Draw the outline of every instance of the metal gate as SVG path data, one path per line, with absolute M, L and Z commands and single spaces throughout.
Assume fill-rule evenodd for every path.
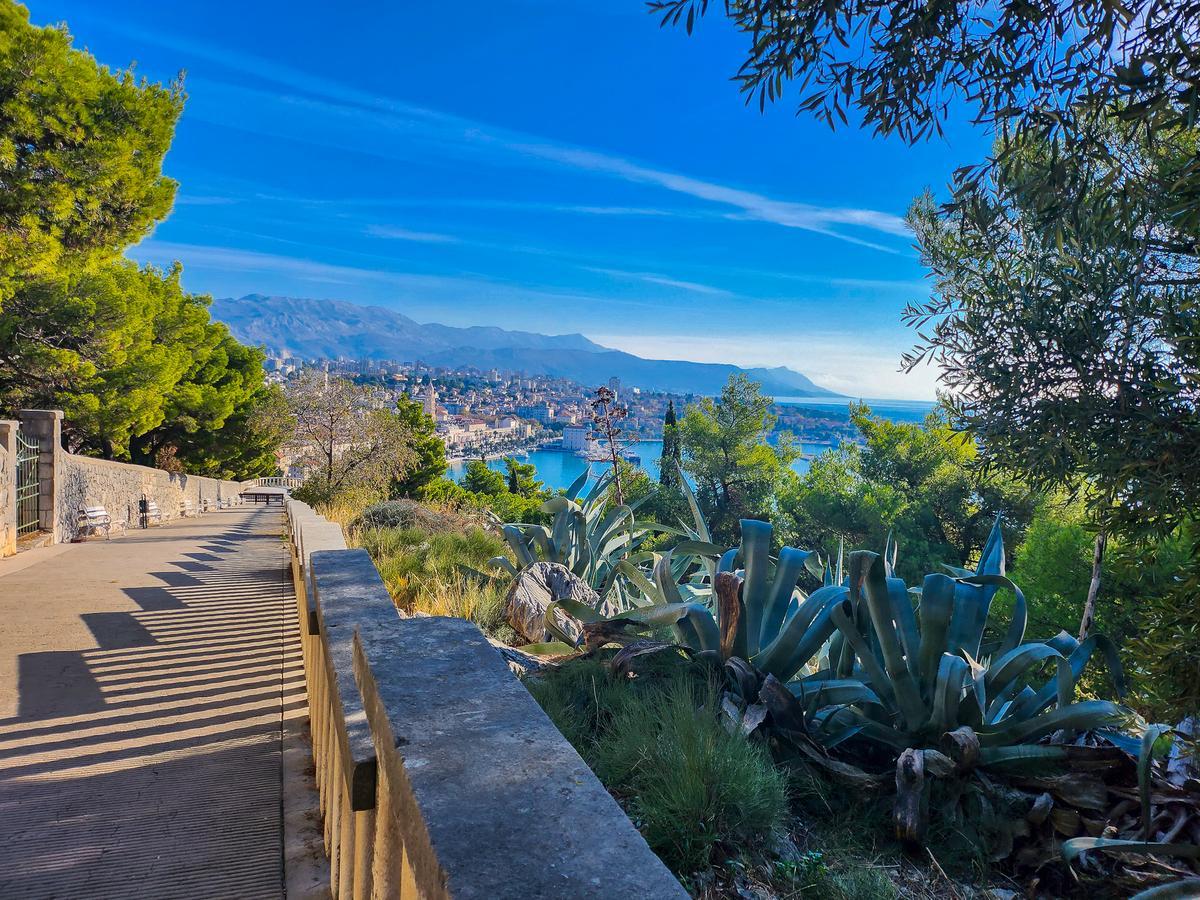
M 17 485 L 16 490 L 17 512 L 17 536 L 39 531 L 41 517 L 39 471 L 40 441 L 37 437 L 29 438 L 18 428 L 17 435 Z

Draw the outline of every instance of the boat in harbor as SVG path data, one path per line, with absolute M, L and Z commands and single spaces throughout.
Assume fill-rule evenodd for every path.
M 589 438 L 582 449 L 576 451 L 575 455 L 590 462 L 609 462 L 611 458 L 609 450 L 604 447 L 594 438 Z M 641 465 L 641 456 L 631 448 L 627 447 L 619 451 L 619 457 L 635 465 Z
M 586 442 L 584 447 L 576 452 L 576 456 L 591 462 L 601 462 L 606 461 L 610 458 L 608 452 L 602 448 L 594 438 L 589 437 Z

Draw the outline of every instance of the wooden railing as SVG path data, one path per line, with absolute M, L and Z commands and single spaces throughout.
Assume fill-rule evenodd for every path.
M 366 551 L 347 548 L 340 528 L 293 499 L 287 509 L 310 717 L 313 750 L 334 898 L 437 898 L 576 897 L 683 898 L 687 896 L 571 746 L 567 743 L 475 625 L 462 619 L 401 617 Z

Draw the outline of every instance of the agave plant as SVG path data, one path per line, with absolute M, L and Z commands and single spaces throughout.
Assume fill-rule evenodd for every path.
M 824 567 L 824 585 L 807 596 L 797 585 L 804 572 L 821 568 L 815 554 L 787 546 L 771 558 L 772 527 L 766 522 L 744 520 L 741 545 L 714 558 L 711 581 L 719 586 L 724 575 L 741 579 L 701 601 L 694 583 L 680 583 L 671 553 L 659 556 L 650 579 L 627 573 L 652 604 L 623 613 L 619 619 L 636 627 L 670 626 L 682 645 L 745 660 L 762 676 L 774 676 L 801 702 L 806 731 L 830 748 L 854 736 L 899 751 L 943 745 L 985 766 L 1022 760 L 1066 758 L 1068 750 L 1036 743 L 1053 732 L 1091 729 L 1126 720 L 1129 711 L 1107 700 L 1074 701 L 1075 687 L 1084 668 L 1098 650 L 1105 658 L 1119 693 L 1125 688 L 1115 645 L 1099 633 L 1080 643 L 1064 632 L 1047 641 L 1024 642 L 1028 605 L 1022 591 L 1005 576 L 1003 543 L 998 521 L 993 527 L 976 568 L 926 576 L 922 589 L 911 591 L 894 573 L 897 548 L 890 538 L 883 554 L 860 550 L 849 555 L 845 576 L 840 552 L 835 570 Z M 992 602 L 999 589 L 1011 590 L 1015 599 L 1011 617 L 998 640 L 987 640 Z M 604 619 L 587 609 L 567 608 L 568 612 L 595 626 Z M 1049 678 L 1039 677 L 1047 664 L 1055 670 Z M 969 750 L 957 747 L 959 740 L 973 744 Z
M 1064 632 L 1047 641 L 1024 642 L 1028 606 L 1022 591 L 1005 576 L 1003 538 L 996 522 L 975 569 L 927 575 L 920 590 L 911 592 L 893 573 L 894 558 L 860 550 L 849 555 L 847 596 L 829 610 L 835 629 L 822 670 L 806 679 L 799 691 L 816 733 L 831 745 L 856 735 L 900 750 L 937 746 L 950 731 L 978 745 L 977 762 L 985 765 L 1032 759 L 1063 759 L 1067 754 L 1062 747 L 1035 745 L 1041 738 L 1059 731 L 1082 731 L 1124 721 L 1130 713 L 1113 702 L 1098 700 L 1074 702 L 1076 684 L 1084 668 L 1098 650 L 1104 655 L 1119 694 L 1124 692 L 1124 679 L 1115 646 L 1105 636 L 1096 634 L 1079 643 Z M 1012 615 L 997 640 L 988 643 L 988 627 L 993 598 L 1001 588 L 1014 593 Z M 823 703 L 822 685 L 856 685 L 860 696 L 852 703 Z M 1048 678 L 1040 674 L 1047 665 L 1054 669 Z
M 822 564 L 815 553 L 785 546 L 775 558 L 770 553 L 774 530 L 769 523 L 743 519 L 741 546 L 724 550 L 708 541 L 706 528 L 663 554 L 655 554 L 649 576 L 631 563 L 619 565 L 618 572 L 632 589 L 633 607 L 608 620 L 578 603 L 563 601 L 562 608 L 597 632 L 612 633 L 604 625 L 613 624 L 637 629 L 670 627 L 679 643 L 698 651 L 740 658 L 782 681 L 791 680 L 817 653 L 836 630 L 831 618 L 833 607 L 849 593 L 844 585 L 828 584 L 807 595 L 797 586 L 806 572 L 819 577 Z
M 553 517 L 550 526 L 526 523 L 503 524 L 502 533 L 516 560 L 516 564 L 504 557 L 496 557 L 488 561 L 491 568 L 513 575 L 540 561 L 560 563 L 586 582 L 601 598 L 603 607 L 610 611 L 621 610 L 635 603 L 625 581 L 617 578 L 621 571 L 629 571 L 631 564 L 621 566 L 635 556 L 646 539 L 656 533 L 686 533 L 652 522 L 639 521 L 635 517 L 636 505 L 620 504 L 606 511 L 608 492 L 613 476 L 607 472 L 584 493 L 591 471 L 586 469 L 564 493 L 545 502 L 540 509 Z

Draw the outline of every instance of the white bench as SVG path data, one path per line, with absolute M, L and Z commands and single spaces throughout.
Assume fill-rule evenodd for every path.
M 114 522 L 111 516 L 103 505 L 84 507 L 79 514 L 77 526 L 80 536 L 85 537 L 91 534 L 102 531 L 105 536 L 106 540 L 111 539 L 111 530 L 118 527 L 122 534 L 126 533 L 127 525 L 124 521 Z
M 151 522 L 161 523 L 163 520 L 163 515 L 156 501 L 148 500 L 146 507 L 146 513 L 147 525 Z
M 181 518 L 192 517 L 198 515 L 196 507 L 191 499 L 186 499 L 180 502 L 180 509 L 179 513 Z

